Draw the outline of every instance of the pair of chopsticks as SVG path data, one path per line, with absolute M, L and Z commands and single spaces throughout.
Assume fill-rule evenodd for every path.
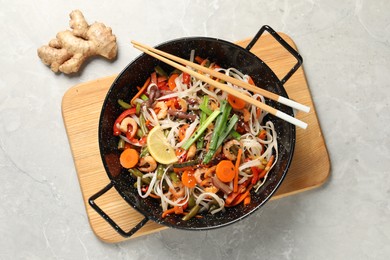
M 188 66 L 192 68 L 203 72 L 212 76 L 246 89 L 253 92 L 291 107 L 305 112 L 309 112 L 310 108 L 294 101 L 249 84 L 211 69 L 202 66 L 173 55 L 135 41 L 131 41 L 131 42 L 135 48 L 175 68 L 187 73 L 192 76 L 222 90 L 247 102 L 258 107 L 263 110 L 292 124 L 304 129 L 308 128 L 306 123 L 287 114 L 239 92 L 225 84 L 216 81 L 191 69 L 184 66 Z

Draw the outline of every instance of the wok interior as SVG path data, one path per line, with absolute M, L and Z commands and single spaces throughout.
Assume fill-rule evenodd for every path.
M 99 124 L 99 145 L 104 166 L 110 179 L 114 181 L 115 187 L 124 199 L 133 207 L 150 219 L 167 226 L 186 229 L 205 229 L 214 228 L 230 224 L 252 213 L 267 201 L 278 187 L 286 174 L 292 158 L 295 142 L 295 127 L 284 121 L 272 116 L 266 116 L 274 123 L 278 136 L 279 160 L 270 173 L 265 185 L 252 198 L 250 205 L 245 206 L 241 205 L 232 208 L 228 208 L 223 212 L 201 218 L 195 218 L 188 222 L 182 221 L 180 216 L 172 216 L 161 218 L 162 211 L 158 200 L 150 198 L 142 199 L 133 185 L 135 181 L 119 163 L 120 152 L 117 148 L 118 137 L 112 135 L 112 127 L 116 118 L 122 111 L 117 103 L 117 99 L 130 100 L 138 91 L 136 86 L 142 86 L 157 64 L 169 73 L 173 68 L 147 55 L 143 54 L 125 68 L 114 82 L 108 93 L 104 103 Z M 264 88 L 280 95 L 287 96 L 282 85 L 271 69 L 253 54 L 238 46 L 225 41 L 209 38 L 195 37 L 197 38 L 184 38 L 161 44 L 158 48 L 162 50 L 189 60 L 191 50 L 195 50 L 195 55 L 215 61 L 223 68 L 233 67 L 252 77 L 257 86 Z M 292 109 L 268 100 L 268 104 L 292 116 Z

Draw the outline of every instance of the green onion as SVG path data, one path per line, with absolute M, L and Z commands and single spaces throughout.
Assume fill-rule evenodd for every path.
M 198 159 L 193 159 L 195 160 L 191 160 L 184 162 L 178 163 L 174 163 L 173 166 L 174 169 L 187 168 L 185 167 L 195 166 L 200 163 Z
M 135 168 L 133 168 L 128 170 L 132 175 L 132 176 L 136 178 L 139 177 L 141 178 L 142 183 L 146 184 L 150 184 L 151 180 L 150 178 L 145 178 L 142 172 L 141 172 L 137 169 Z
M 147 95 L 143 94 L 142 94 L 140 98 L 144 101 L 147 101 L 149 99 Z
M 237 131 L 233 130 L 230 132 L 230 134 L 234 139 L 239 140 L 241 139 L 241 133 L 240 135 Z
M 223 100 L 220 107 L 222 114 L 217 118 L 213 132 L 213 134 L 210 141 L 209 151 L 208 152 L 204 158 L 203 163 L 206 164 L 210 162 L 215 153 L 217 149 L 218 140 L 221 134 L 224 130 L 226 126 L 228 117 L 232 108 L 226 100 Z
M 171 179 L 174 183 L 179 183 L 180 181 L 180 179 L 179 178 L 175 172 L 171 172 L 169 175 Z
M 142 148 L 140 152 L 140 156 L 139 154 L 140 158 L 145 157 L 150 154 L 149 153 L 147 146 L 145 146 L 143 147 Z
M 196 216 L 196 215 L 200 209 L 200 205 L 198 204 L 196 204 L 190 211 L 189 213 L 182 218 L 183 221 L 187 221 Z
M 230 119 L 227 126 L 224 130 L 219 137 L 217 144 L 217 148 L 215 149 L 218 149 L 229 135 L 232 130 L 236 124 L 239 118 L 238 117 L 235 113 Z
M 144 134 L 141 128 L 138 128 L 136 134 L 138 138 L 144 137 L 143 136 Z
M 159 164 L 157 168 L 157 179 L 160 180 L 161 180 L 164 173 L 164 169 L 165 170 L 163 165 L 161 164 Z
M 161 76 L 168 77 L 168 74 L 159 66 L 157 66 L 154 68 L 156 73 Z
M 121 99 L 117 99 L 119 100 L 117 101 L 120 106 L 125 109 L 128 109 L 132 107 L 129 103 L 126 102 Z
M 136 114 L 139 115 L 140 113 L 141 108 L 141 104 L 139 103 L 137 103 L 136 106 Z
M 213 111 L 208 107 L 209 97 L 210 96 L 205 95 L 204 97 L 203 95 L 203 99 L 202 102 L 199 107 L 199 109 L 208 115 L 210 115 Z
M 216 110 L 205 120 L 205 122 L 201 125 L 200 125 L 198 129 L 192 135 L 182 146 L 183 149 L 188 150 L 191 145 L 198 139 L 207 128 L 221 112 L 222 111 Z
M 148 132 L 148 129 L 146 125 L 146 122 L 144 116 L 141 114 L 139 118 L 140 127 L 145 135 L 148 134 L 149 130 Z
M 188 202 L 188 208 L 190 208 L 190 209 L 194 207 L 196 204 L 196 200 L 193 194 L 192 193 L 189 197 Z
M 202 149 L 204 144 L 204 134 L 203 132 L 199 138 L 198 137 L 197 144 L 197 149 Z M 202 125 L 205 121 L 207 117 L 207 114 L 202 111 L 200 111 L 200 125 Z
M 125 143 L 124 139 L 120 138 L 119 137 L 118 146 L 119 151 L 120 150 L 124 149 L 125 145 Z

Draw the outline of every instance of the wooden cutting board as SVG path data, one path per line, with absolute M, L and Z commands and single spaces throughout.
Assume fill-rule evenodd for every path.
M 100 157 L 98 143 L 98 122 L 103 101 L 108 90 L 116 75 L 115 75 L 76 85 L 69 89 L 65 94 L 62 101 L 62 113 L 67 133 L 88 218 L 92 229 L 98 238 L 105 242 L 112 243 L 124 241 L 126 239 L 121 236 L 87 204 L 89 198 L 108 184 L 109 180 L 105 171 Z M 296 146 L 292 164 L 284 181 L 272 199 L 277 199 L 318 187 L 326 181 L 330 174 L 330 162 L 327 150 L 305 76 L 302 67 L 286 82 L 285 87 L 290 98 L 311 107 L 310 113 L 298 112 L 296 117 L 310 125 L 304 130 L 297 128 Z M 263 35 L 251 51 L 260 57 L 281 79 L 297 61 L 269 35 Z M 126 231 L 130 230 L 133 226 L 143 219 L 142 215 L 129 206 L 114 189 L 112 189 L 95 201 L 119 226 Z M 166 227 L 150 221 L 130 238 L 133 238 L 166 229 Z M 296 47 L 293 41 L 285 34 L 279 33 L 291 46 Z M 249 43 L 250 39 L 237 42 L 238 45 L 245 46 Z

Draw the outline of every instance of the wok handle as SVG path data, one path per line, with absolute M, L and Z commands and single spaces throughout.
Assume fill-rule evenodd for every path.
M 276 32 L 269 26 L 267 25 L 263 25 L 258 32 L 247 46 L 245 50 L 251 51 L 249 50 L 253 47 L 264 32 L 265 31 L 269 32 L 275 39 L 278 43 L 282 45 L 292 56 L 296 58 L 297 62 L 289 72 L 282 78 L 281 83 L 284 84 L 296 71 L 302 64 L 303 63 L 303 59 L 299 53 L 292 47 Z
M 92 196 L 90 197 L 88 201 L 91 207 L 104 219 L 121 235 L 124 237 L 130 237 L 142 227 L 144 226 L 149 219 L 146 217 L 142 220 L 130 230 L 126 232 L 120 227 L 95 203 L 96 198 L 97 199 L 103 195 L 114 186 L 113 182 L 111 181 L 108 185 L 98 192 Z

